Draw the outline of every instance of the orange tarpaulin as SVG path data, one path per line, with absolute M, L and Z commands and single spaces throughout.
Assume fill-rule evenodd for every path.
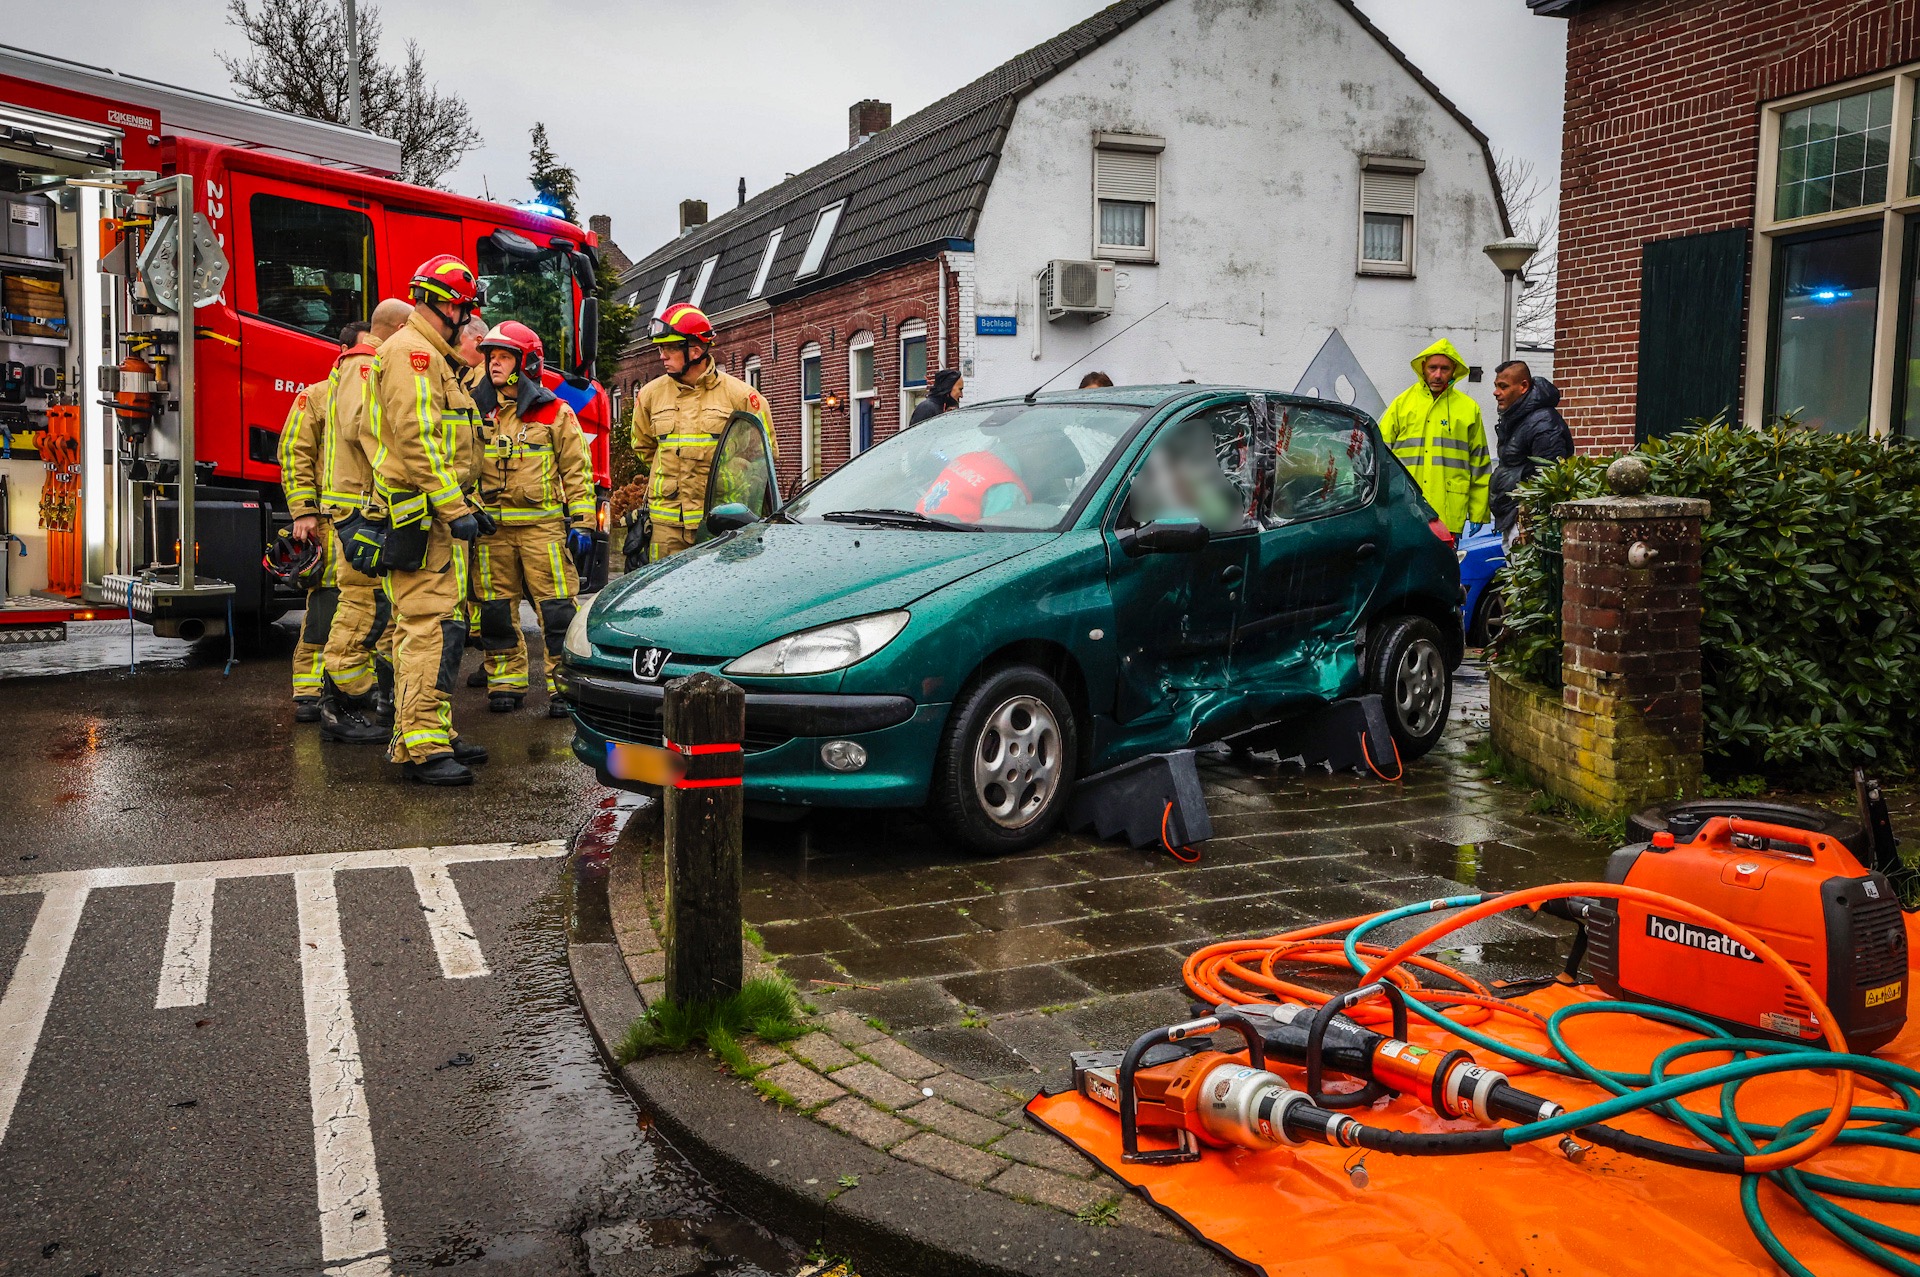
M 1159 1167 L 1122 1164 L 1117 1115 L 1070 1091 L 1030 1102 L 1027 1113 L 1135 1188 L 1197 1236 L 1273 1277 L 1419 1271 L 1423 1274 L 1714 1274 L 1773 1274 L 1779 1271 L 1747 1226 L 1738 1199 L 1740 1176 L 1680 1169 L 1595 1147 L 1571 1163 L 1549 1138 L 1502 1153 L 1417 1157 L 1313 1145 L 1265 1152 L 1206 1149 L 1199 1162 Z M 1603 1069 L 1641 1072 L 1660 1050 L 1696 1035 L 1628 1016 L 1576 1017 L 1564 1029 L 1569 1046 Z M 1784 1244 L 1817 1275 L 1883 1272 L 1847 1248 L 1768 1182 L 1761 1184 L 1761 1204 Z M 1775 1124 L 1832 1104 L 1833 1075 L 1802 1072 L 1755 1078 L 1740 1091 L 1740 1114 L 1747 1120 Z M 1799 1168 L 1857 1181 L 1920 1188 L 1920 1158 L 1854 1145 L 1822 1151 Z M 1478 1122 L 1445 1120 L 1405 1096 L 1351 1114 L 1369 1125 L 1423 1131 L 1477 1129 Z M 1513 1084 L 1575 1109 L 1609 1098 L 1602 1087 L 1514 1067 Z M 1554 986 L 1512 999 L 1545 1016 L 1570 1002 L 1605 999 L 1597 989 Z M 1680 1125 L 1642 1112 L 1611 1120 L 1616 1127 L 1679 1144 L 1695 1143 Z M 1846 1199 L 1846 1208 L 1910 1231 L 1920 1227 L 1920 1209 Z M 1544 1036 L 1504 1017 L 1485 1028 L 1526 1049 L 1548 1053 Z M 1920 1067 L 1920 1026 L 1911 1025 L 1880 1056 Z M 1881 1087 L 1859 1080 L 1855 1104 L 1897 1108 Z M 1412 1039 L 1427 1044 L 1463 1045 L 1416 1019 Z M 1718 1091 L 1687 1097 L 1688 1108 L 1718 1114 Z M 1705 1054 L 1681 1062 L 1690 1071 L 1725 1062 L 1729 1056 Z M 1355 1187 L 1346 1170 L 1364 1157 L 1368 1186 Z M 1274 1061 L 1272 1070 L 1299 1087 L 1303 1071 Z M 1506 1064 L 1477 1049 L 1480 1062 L 1502 1069 Z M 1143 1147 L 1166 1144 L 1143 1131 Z

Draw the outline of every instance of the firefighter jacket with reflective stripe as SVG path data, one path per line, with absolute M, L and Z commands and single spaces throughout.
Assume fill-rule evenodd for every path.
M 632 447 L 641 465 L 649 470 L 648 511 L 654 524 L 692 529 L 701 524 L 715 446 L 734 412 L 744 410 L 761 419 L 771 460 L 778 453 L 766 400 L 752 387 L 710 365 L 706 374 L 690 386 L 662 374 L 636 394 L 632 425 Z
M 343 352 L 335 364 L 319 473 L 321 505 L 336 517 L 364 507 L 372 484 L 371 444 L 366 418 L 368 391 L 375 355 L 375 347 L 364 341 Z
M 484 444 L 479 485 L 480 502 L 504 526 L 522 526 L 551 521 L 557 524 L 570 515 L 584 522 L 594 518 L 594 491 L 585 435 L 572 408 L 550 395 L 523 419 L 513 398 L 502 399 L 491 423 L 483 431 Z
M 375 492 L 394 524 L 406 526 L 430 511 L 449 521 L 471 512 L 462 487 L 479 461 L 475 441 L 478 411 L 459 374 L 465 364 L 416 309 L 407 324 L 380 346 L 369 382 L 368 415 L 374 440 Z
M 1455 363 L 1454 381 L 1436 398 L 1421 379 L 1390 403 L 1380 421 L 1382 437 L 1401 462 L 1409 469 L 1426 499 L 1449 530 L 1457 535 L 1467 522 L 1482 523 L 1489 521 L 1488 499 L 1491 463 L 1481 409 L 1456 385 L 1469 369 L 1451 342 L 1441 338 L 1411 360 L 1417 378 L 1425 358 L 1443 353 Z
M 295 518 L 320 514 L 320 466 L 327 420 L 337 378 L 331 373 L 327 379 L 307 386 L 296 394 L 281 434 L 278 447 L 281 482 L 290 514 Z

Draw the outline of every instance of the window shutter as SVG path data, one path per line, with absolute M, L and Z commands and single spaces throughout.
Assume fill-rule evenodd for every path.
M 1095 175 L 1096 197 L 1102 199 L 1149 203 L 1157 202 L 1158 168 L 1158 153 L 1147 152 L 1095 149 Z
M 1414 216 L 1417 175 L 1408 173 L 1363 170 L 1361 176 L 1362 212 Z

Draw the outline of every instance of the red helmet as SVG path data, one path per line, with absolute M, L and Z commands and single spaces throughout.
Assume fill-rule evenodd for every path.
M 484 301 L 476 274 L 461 258 L 448 254 L 440 254 L 419 265 L 410 282 L 415 300 L 442 300 L 477 309 Z
M 651 322 L 649 332 L 651 342 L 657 346 L 695 341 L 711 345 L 715 336 L 711 322 L 699 308 L 687 303 L 679 303 L 670 306 Z
M 544 355 L 543 343 L 535 331 L 518 321 L 506 320 L 490 329 L 477 345 L 483 354 L 492 350 L 503 350 L 515 353 L 520 371 L 523 375 L 537 378 L 543 365 Z

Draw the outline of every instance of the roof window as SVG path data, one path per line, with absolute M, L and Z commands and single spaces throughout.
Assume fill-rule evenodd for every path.
M 844 200 L 823 208 L 818 214 L 807 246 L 795 275 L 796 279 L 817 273 L 821 268 L 845 204 Z

